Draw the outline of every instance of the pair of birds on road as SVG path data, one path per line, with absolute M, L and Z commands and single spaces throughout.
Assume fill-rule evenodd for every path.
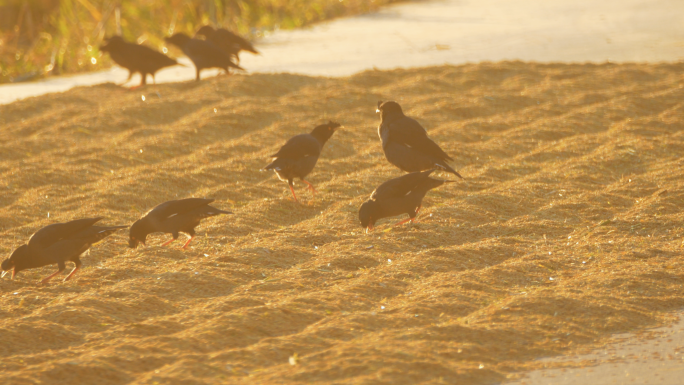
M 405 115 L 400 105 L 395 101 L 379 102 L 376 112 L 381 113 L 381 122 L 378 128 L 378 133 L 386 159 L 392 164 L 409 174 L 385 182 L 373 191 L 369 200 L 363 203 L 359 211 L 359 217 L 362 227 L 371 230 L 379 219 L 400 215 L 404 213 L 409 214 L 409 219 L 401 222 L 413 221 L 421 207 L 423 197 L 429 190 L 451 181 L 446 181 L 430 178 L 430 174 L 439 168 L 462 178 L 447 162 L 454 160 L 428 137 L 425 129 L 415 120 Z M 293 186 L 294 179 L 299 177 L 315 195 L 316 190 L 311 183 L 304 179 L 313 169 L 327 140 L 341 127 L 339 123 L 331 122 L 316 127 L 310 134 L 301 134 L 293 137 L 282 146 L 277 153 L 270 156 L 276 159 L 263 169 L 274 170 L 280 179 L 287 182 L 295 201 L 298 201 Z
M 225 29 L 216 29 L 207 25 L 199 29 L 194 38 L 182 33 L 177 33 L 164 39 L 181 49 L 195 65 L 196 71 L 196 80 L 200 80 L 200 70 L 210 68 L 221 68 L 228 72 L 230 68 L 244 70 L 235 62 L 239 63 L 239 52 L 244 50 L 258 55 L 258 52 L 249 41 Z M 108 52 L 114 62 L 129 70 L 128 82 L 135 73 L 141 73 L 141 86 L 146 84 L 146 80 L 148 73 L 154 79 L 156 72 L 163 68 L 179 64 L 176 59 L 171 58 L 146 46 L 127 42 L 120 35 L 105 39 L 105 44 L 100 47 L 101 51 Z M 206 40 L 197 39 L 198 36 L 204 36 Z
M 414 220 L 428 191 L 450 181 L 430 178 L 430 174 L 439 168 L 462 178 L 446 161 L 453 160 L 433 141 L 428 137 L 424 128 L 415 120 L 404 115 L 400 105 L 391 101 L 378 103 L 377 111 L 381 113 L 381 122 L 378 131 L 387 160 L 401 169 L 410 173 L 385 182 L 375 189 L 368 200 L 360 206 L 359 217 L 362 227 L 371 230 L 379 219 L 407 213 L 410 217 L 399 224 Z M 87 218 L 47 226 L 34 233 L 26 244 L 19 247 L 1 264 L 2 276 L 11 270 L 13 279 L 19 271 L 54 264 L 58 264 L 58 271 L 42 280 L 44 284 L 66 269 L 65 262 L 72 261 L 76 266 L 64 280 L 70 279 L 81 266 L 80 256 L 95 243 L 125 226 L 95 226 L 103 218 Z M 195 227 L 199 225 L 201 220 L 213 216 L 233 213 L 210 206 L 214 199 L 188 198 L 162 203 L 146 213 L 130 227 L 129 247 L 136 248 L 141 242 L 144 246 L 148 235 L 155 232 L 170 233 L 173 237 L 161 246 L 166 246 L 178 238 L 181 231 L 191 236 L 182 248 L 186 249 L 195 236 Z M 314 186 L 304 179 L 314 168 L 324 145 L 341 126 L 336 121 L 317 126 L 310 134 L 300 134 L 290 139 L 273 155 L 274 161 L 264 168 L 274 170 L 280 179 L 287 182 L 295 200 L 297 200 L 293 186 L 293 179 L 300 178 L 314 194 Z

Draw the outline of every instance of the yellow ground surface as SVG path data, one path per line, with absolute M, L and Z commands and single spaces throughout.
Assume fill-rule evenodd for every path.
M 29 99 L 0 107 L 0 252 L 5 257 L 43 225 L 84 217 L 105 216 L 108 224 L 130 224 L 146 210 L 165 200 L 194 196 L 217 198 L 216 206 L 236 213 L 204 221 L 190 250 L 157 247 L 169 236 L 152 235 L 147 248 L 127 249 L 127 230 L 107 238 L 83 258 L 85 268 L 67 283 L 36 284 L 55 267 L 34 270 L 0 281 L 0 371 L 5 384 L 161 384 L 286 383 L 487 384 L 536 366 L 535 358 L 584 350 L 603 343 L 610 334 L 670 322 L 670 312 L 684 307 L 682 248 L 684 153 L 684 65 L 543 65 L 514 62 L 361 73 L 348 78 L 330 79 L 283 74 L 236 76 L 128 90 L 109 84 Z M 402 217 L 381 221 L 373 234 L 364 235 L 357 218 L 358 207 L 378 184 L 401 173 L 384 160 L 376 130 L 379 119 L 374 112 L 378 100 L 396 99 L 456 161 L 454 165 L 468 181 L 445 185 L 427 194 L 418 225 L 392 227 Z M 286 139 L 331 118 L 346 126 L 329 141 L 310 180 L 320 190 L 315 202 L 300 183 L 296 185 L 303 204 L 294 203 L 286 186 L 273 173 L 258 171 Z

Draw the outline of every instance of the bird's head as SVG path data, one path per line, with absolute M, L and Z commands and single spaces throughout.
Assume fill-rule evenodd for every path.
M 377 219 L 377 213 L 378 209 L 376 201 L 369 200 L 362 204 L 359 210 L 359 218 L 362 228 L 365 228 L 367 233 L 369 230 L 373 230 L 375 223 Z
M 9 271 L 13 269 L 12 277 L 13 279 L 15 275 L 21 268 L 21 261 L 24 256 L 28 254 L 28 245 L 22 245 L 13 252 L 8 259 L 4 260 L 0 266 L 2 273 L 0 277 L 4 277 L 7 273 Z
M 110 37 L 103 40 L 104 45 L 103 43 L 100 47 L 100 50 L 104 52 L 110 52 L 114 49 L 115 49 L 123 43 L 125 43 L 125 40 L 121 37 L 123 36 L 115 35 Z
M 401 106 L 397 102 L 391 101 L 378 101 L 378 105 L 375 113 L 381 113 L 381 120 L 385 121 L 388 117 L 399 116 L 403 116 L 403 112 Z
M 196 33 L 195 36 L 203 36 L 208 38 L 208 37 L 216 31 L 213 27 L 209 25 L 204 25 L 206 26 L 202 26 Z
M 140 242 L 145 246 L 146 238 L 149 233 L 146 229 L 144 219 L 136 221 L 130 228 L 129 239 L 129 248 L 136 248 Z
M 165 40 L 171 44 L 181 47 L 188 42 L 188 41 L 192 39 L 187 35 L 183 33 L 177 33 L 169 37 L 166 37 Z
M 314 128 L 310 135 L 314 136 L 321 144 L 327 143 L 326 142 L 336 131 L 342 127 L 339 123 L 331 121 L 329 122 L 318 126 Z

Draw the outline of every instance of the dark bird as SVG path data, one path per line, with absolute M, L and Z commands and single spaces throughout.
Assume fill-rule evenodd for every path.
M 168 201 L 160 204 L 146 213 L 130 227 L 130 232 L 129 247 L 134 248 L 140 243 L 144 245 L 148 234 L 157 232 L 168 233 L 172 234 L 172 239 L 161 245 L 165 246 L 176 240 L 181 232 L 188 234 L 190 237 L 183 247 L 185 250 L 195 236 L 195 227 L 199 225 L 201 220 L 210 217 L 222 214 L 232 214 L 232 212 L 224 211 L 208 205 L 215 199 L 191 198 Z
M 146 77 L 149 73 L 154 79 L 156 72 L 165 67 L 171 66 L 179 64 L 176 60 L 145 46 L 127 42 L 120 36 L 113 36 L 105 40 L 105 44 L 100 47 L 101 51 L 109 53 L 113 61 L 124 68 L 128 69 L 129 75 L 126 83 L 130 80 L 134 73 L 140 73 L 142 78 L 140 86 L 146 85 Z
M 28 243 L 17 248 L 1 265 L 2 277 L 10 270 L 12 270 L 12 279 L 22 270 L 41 267 L 57 263 L 59 270 L 41 281 L 41 283 L 46 283 L 52 278 L 65 270 L 67 261 L 74 261 L 75 267 L 63 281 L 69 280 L 81 266 L 80 256 L 94 244 L 111 234 L 116 230 L 125 228 L 128 226 L 93 226 L 103 218 L 88 218 L 49 225 L 39 230 L 30 237 Z
M 263 170 L 274 170 L 280 180 L 287 182 L 294 198 L 298 202 L 293 186 L 293 179 L 298 178 L 308 185 L 308 189 L 312 191 L 314 195 L 316 191 L 312 184 L 304 179 L 314 168 L 326 141 L 342 126 L 338 123 L 330 121 L 328 123 L 320 125 L 314 128 L 310 134 L 303 134 L 297 135 L 288 140 L 277 152 L 269 157 L 276 158 Z
M 205 25 L 198 30 L 195 36 L 204 36 L 209 41 L 210 41 L 219 47 L 228 54 L 235 57 L 239 64 L 239 52 L 243 50 L 255 54 L 259 54 L 259 53 L 250 42 L 238 35 L 232 32 L 222 28 L 216 29 L 209 25 Z
M 165 38 L 166 41 L 180 48 L 192 61 L 196 68 L 196 80 L 200 81 L 200 70 L 210 68 L 220 68 L 228 72 L 230 67 L 241 70 L 244 69 L 232 62 L 231 56 L 223 51 L 220 47 L 209 41 L 192 38 L 182 33 L 177 33 L 172 36 Z
M 396 224 L 399 225 L 403 224 L 409 221 L 414 222 L 416 216 L 422 205 L 422 200 L 428 191 L 450 181 L 439 180 L 428 177 L 435 169 L 424 171 L 414 172 L 386 181 L 375 189 L 368 200 L 362 204 L 359 210 L 359 219 L 363 228 L 367 231 L 373 229 L 376 221 L 382 218 L 390 217 L 400 215 L 405 213 L 409 215 L 409 218 Z
M 388 161 L 402 170 L 408 172 L 422 171 L 432 169 L 436 167 L 451 173 L 461 178 L 463 177 L 446 162 L 454 160 L 448 155 L 433 141 L 428 137 L 425 129 L 415 120 L 404 115 L 400 105 L 393 101 L 383 102 L 379 100 L 376 112 L 381 113 L 381 122 L 378 128 L 378 134 L 381 140 L 384 153 Z

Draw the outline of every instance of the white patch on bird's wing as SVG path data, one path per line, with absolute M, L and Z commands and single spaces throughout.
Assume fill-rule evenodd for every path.
M 282 169 L 280 167 L 276 167 L 274 170 L 280 171 Z
M 173 214 L 168 216 L 167 218 L 169 218 L 173 217 L 177 215 L 177 213 L 175 213 Z

